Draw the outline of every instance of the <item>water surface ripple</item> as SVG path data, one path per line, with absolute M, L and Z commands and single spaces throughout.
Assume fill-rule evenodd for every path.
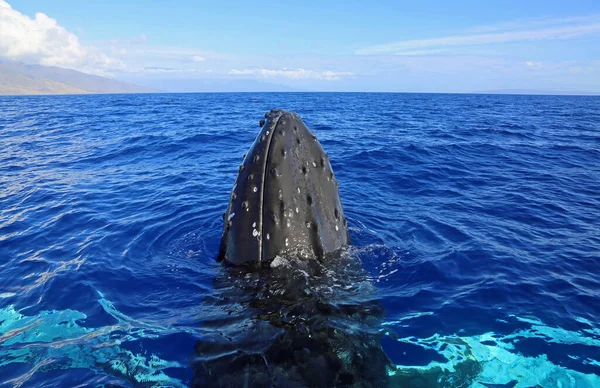
M 381 326 L 383 348 L 400 371 L 423 376 L 429 385 L 483 387 L 482 383 L 551 386 L 593 387 L 600 383 L 600 97 L 326 93 L 234 93 L 24 97 L 0 97 L 0 384 L 8 386 L 65 386 L 107 384 L 188 385 L 192 377 L 189 365 L 195 343 L 224 325 L 238 325 L 241 319 L 223 313 L 213 281 L 221 269 L 215 261 L 225 209 L 239 163 L 258 131 L 258 120 L 273 107 L 297 111 L 322 142 L 336 174 L 353 244 L 351 253 L 360 259 L 387 315 Z M 478 365 L 470 374 L 461 369 L 460 362 L 468 359 Z

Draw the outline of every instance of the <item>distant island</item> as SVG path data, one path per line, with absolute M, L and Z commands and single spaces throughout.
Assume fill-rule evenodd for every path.
M 123 82 L 108 78 L 87 74 L 77 71 L 58 67 L 37 65 L 28 65 L 21 62 L 7 61 L 0 63 L 0 95 L 42 95 L 65 94 L 99 94 L 122 93 L 147 93 L 158 92 L 158 90 Z

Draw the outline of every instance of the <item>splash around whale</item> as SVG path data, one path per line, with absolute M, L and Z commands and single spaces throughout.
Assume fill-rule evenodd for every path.
M 301 252 L 321 260 L 327 255 L 349 244 L 347 222 L 343 212 L 338 190 L 339 185 L 335 178 L 329 159 L 319 142 L 296 113 L 275 109 L 265 114 L 265 120 L 260 121 L 261 130 L 241 164 L 231 195 L 228 208 L 223 217 L 225 223 L 219 251 L 218 260 L 235 265 L 261 266 L 270 263 L 277 255 L 293 252 Z

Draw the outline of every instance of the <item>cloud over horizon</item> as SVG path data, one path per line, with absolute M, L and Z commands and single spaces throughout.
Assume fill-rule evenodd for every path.
M 343 77 L 352 76 L 355 74 L 351 72 L 321 71 L 307 70 L 302 68 L 294 69 L 285 69 L 278 70 L 259 68 L 261 69 L 245 69 L 241 70 L 235 69 L 230 70 L 228 74 L 238 76 L 257 75 L 266 78 L 276 78 L 280 77 L 295 80 L 299 80 L 308 79 L 317 80 L 336 81 L 341 79 Z
M 570 39 L 587 36 L 600 36 L 600 17 L 584 17 L 579 18 L 551 19 L 543 23 L 539 21 L 530 21 L 531 25 L 521 22 L 506 23 L 494 26 L 480 27 L 474 30 L 482 32 L 462 35 L 452 35 L 435 38 L 406 40 L 369 46 L 355 51 L 357 55 L 389 54 L 402 55 L 411 55 L 410 53 L 432 54 L 452 48 L 515 42 L 547 40 L 559 40 Z
M 0 0 L 0 56 L 10 59 L 43 65 L 71 68 L 97 74 L 105 74 L 108 67 L 117 68 L 124 66 L 118 61 L 104 54 L 88 49 L 81 44 L 77 36 L 58 24 L 56 20 L 39 11 L 33 19 L 15 10 L 4 0 Z

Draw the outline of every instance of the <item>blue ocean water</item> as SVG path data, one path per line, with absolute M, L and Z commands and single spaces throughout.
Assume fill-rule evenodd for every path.
M 387 313 L 378 326 L 383 349 L 396 366 L 390 377 L 413 376 L 424 386 L 441 386 L 600 387 L 600 97 L 326 93 L 236 93 L 228 94 L 167 94 L 25 97 L 0 97 L 0 386 L 146 385 L 185 386 L 193 379 L 190 363 L 196 343 L 225 325 L 240 324 L 220 299 L 214 285 L 223 268 L 215 261 L 229 195 L 242 158 L 258 132 L 258 120 L 274 107 L 297 111 L 319 139 L 331 160 L 350 229 L 351 255 L 359 259 L 375 297 Z

